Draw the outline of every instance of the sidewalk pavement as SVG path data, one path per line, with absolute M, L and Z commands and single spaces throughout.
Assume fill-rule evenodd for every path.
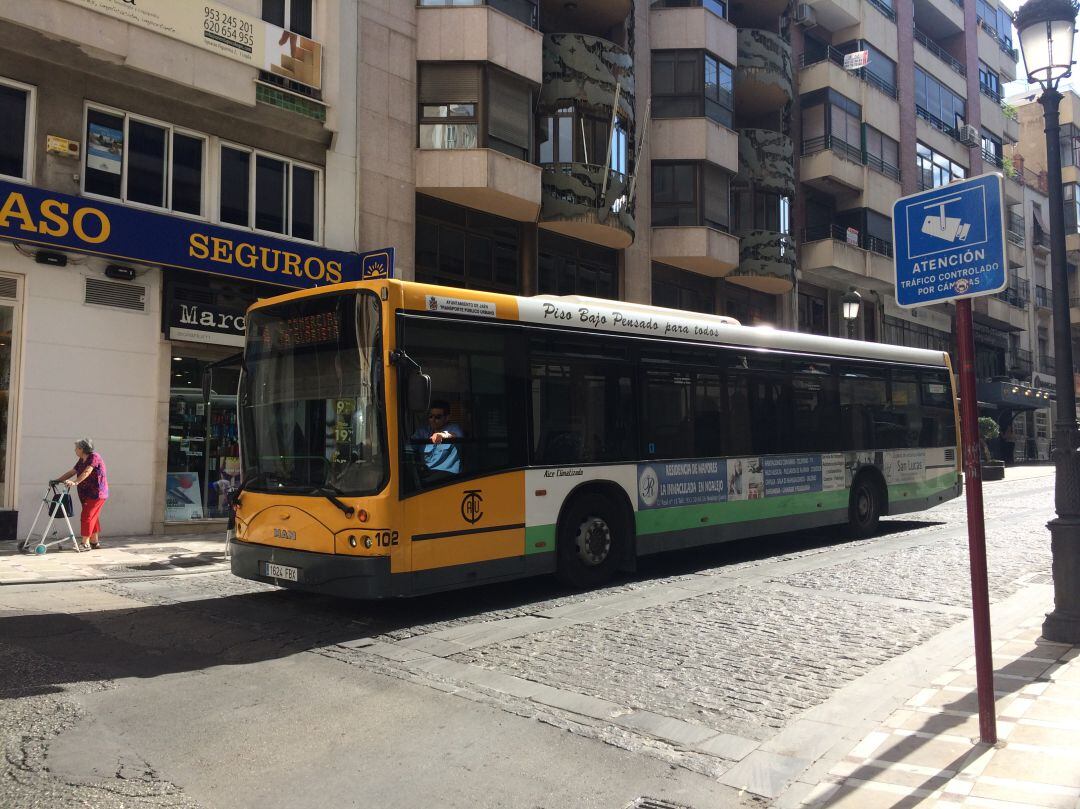
M 223 528 L 212 533 L 173 535 L 156 535 L 103 538 L 101 547 L 95 550 L 75 552 L 72 541 L 50 546 L 44 555 L 20 553 L 16 542 L 0 542 L 0 585 L 33 584 L 113 579 L 191 573 L 203 573 L 230 569 L 226 555 L 225 532 Z

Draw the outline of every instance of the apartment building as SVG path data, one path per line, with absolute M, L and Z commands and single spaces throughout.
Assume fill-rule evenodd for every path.
M 256 299 L 294 287 L 332 282 L 353 273 L 357 240 L 356 1 L 272 0 L 184 3 L 165 0 L 37 0 L 31 3 L 5 3 L 0 11 L 0 509 L 18 512 L 20 537 L 29 528 L 47 481 L 73 466 L 73 441 L 93 437 L 108 464 L 111 496 L 102 517 L 106 535 L 174 530 L 223 515 L 222 488 L 238 474 L 235 398 L 237 369 L 217 371 L 210 407 L 204 406 L 200 382 L 204 366 L 235 352 L 243 337 L 243 310 Z

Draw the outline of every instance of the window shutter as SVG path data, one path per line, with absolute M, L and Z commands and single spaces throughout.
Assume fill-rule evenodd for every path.
M 420 65 L 419 101 L 423 104 L 469 103 L 479 103 L 480 75 L 480 66 L 473 64 L 441 64 L 424 64 Z
M 489 75 L 489 134 L 493 137 L 527 150 L 530 143 L 530 120 L 532 113 L 531 93 L 526 85 L 494 72 Z

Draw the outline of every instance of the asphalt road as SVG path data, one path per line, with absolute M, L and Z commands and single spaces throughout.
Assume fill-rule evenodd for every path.
M 569 593 L 545 578 L 406 601 L 359 603 L 278 591 L 221 573 L 0 589 L 0 807 L 527 807 L 626 807 L 643 795 L 692 808 L 767 805 L 800 772 L 859 733 L 851 699 L 868 715 L 895 697 L 897 664 L 931 648 L 971 615 L 963 499 L 918 515 L 884 521 L 881 537 L 849 542 L 833 530 L 789 534 L 648 559 L 634 577 L 588 593 Z M 991 600 L 998 603 L 1048 576 L 1053 477 L 1045 475 L 985 485 Z

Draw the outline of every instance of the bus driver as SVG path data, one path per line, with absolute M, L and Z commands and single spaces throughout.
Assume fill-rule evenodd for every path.
M 427 473 L 442 476 L 456 475 L 460 473 L 460 459 L 458 449 L 454 442 L 463 437 L 462 429 L 456 424 L 448 422 L 450 406 L 445 400 L 434 400 L 429 409 L 427 429 L 419 426 L 412 436 L 413 440 L 424 443 L 424 466 Z

